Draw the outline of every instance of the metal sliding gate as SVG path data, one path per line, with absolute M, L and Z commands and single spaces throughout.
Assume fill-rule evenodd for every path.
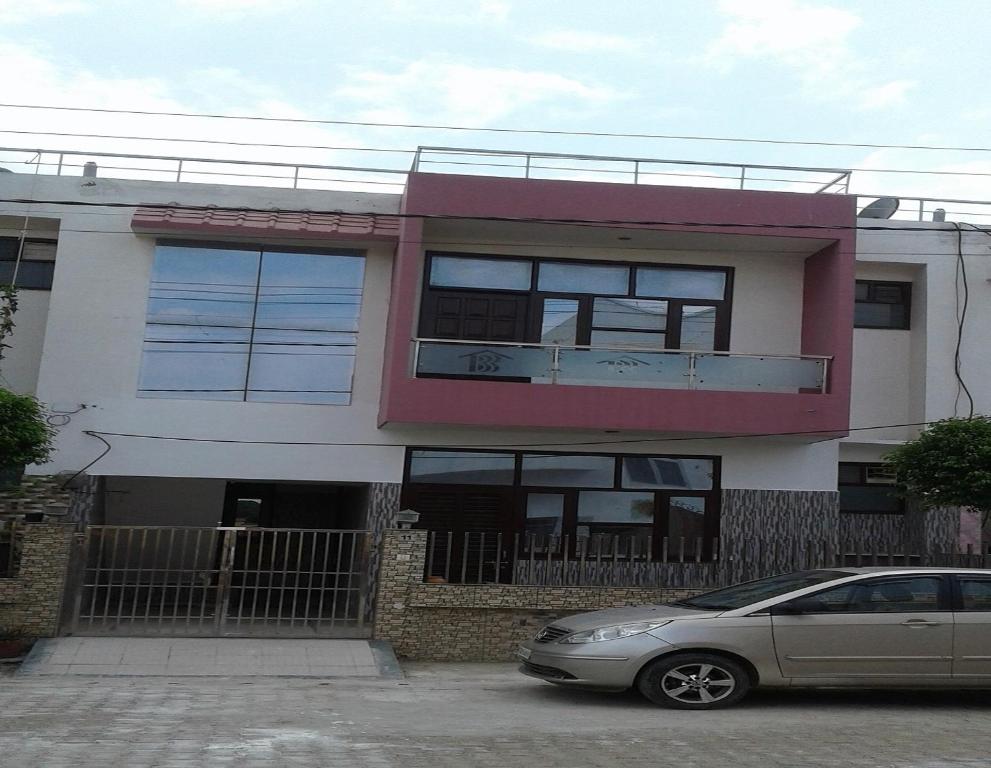
M 89 526 L 79 556 L 81 571 L 74 606 L 71 631 L 83 635 L 173 636 L 366 637 L 371 536 L 369 531 L 216 527 L 207 528 L 131 526 Z

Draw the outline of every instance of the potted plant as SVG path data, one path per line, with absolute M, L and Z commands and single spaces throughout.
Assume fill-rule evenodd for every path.
M 44 406 L 34 397 L 27 395 L 18 395 L 0 387 L 0 488 L 9 488 L 19 484 L 26 465 L 45 463 L 51 455 L 55 430 L 47 421 Z

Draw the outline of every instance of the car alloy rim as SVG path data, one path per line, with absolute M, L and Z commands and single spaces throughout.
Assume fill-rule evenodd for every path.
M 707 664 L 689 664 L 676 667 L 666 672 L 661 680 L 661 688 L 666 695 L 680 702 L 696 704 L 714 703 L 726 698 L 732 693 L 736 686 L 733 676 L 726 670 L 714 665 Z

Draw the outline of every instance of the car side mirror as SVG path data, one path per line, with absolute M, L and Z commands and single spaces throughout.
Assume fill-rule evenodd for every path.
M 822 608 L 821 603 L 813 598 L 804 598 L 800 597 L 771 607 L 770 611 L 772 615 L 800 615 L 808 613 L 816 613 L 821 612 Z

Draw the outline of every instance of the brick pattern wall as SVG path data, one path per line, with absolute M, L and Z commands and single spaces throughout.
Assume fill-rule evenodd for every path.
M 20 565 L 17 575 L 13 578 L 0 578 L 0 636 L 46 637 L 56 635 L 67 572 L 71 554 L 75 527 L 71 525 L 39 523 L 24 525 Z
M 373 637 L 391 642 L 398 655 L 417 660 L 472 661 L 511 661 L 518 643 L 535 633 L 539 627 L 573 614 L 603 608 L 670 601 L 696 594 L 700 589 L 682 588 L 607 587 L 542 587 L 538 586 L 425 584 L 422 580 L 426 554 L 427 532 L 412 530 L 386 530 L 383 534 Z
M 46 506 L 50 504 L 70 505 L 70 492 L 61 488 L 62 480 L 56 476 L 40 475 L 26 475 L 17 487 L 0 491 L 0 516 L 13 515 L 18 515 L 30 512 L 43 512 Z

